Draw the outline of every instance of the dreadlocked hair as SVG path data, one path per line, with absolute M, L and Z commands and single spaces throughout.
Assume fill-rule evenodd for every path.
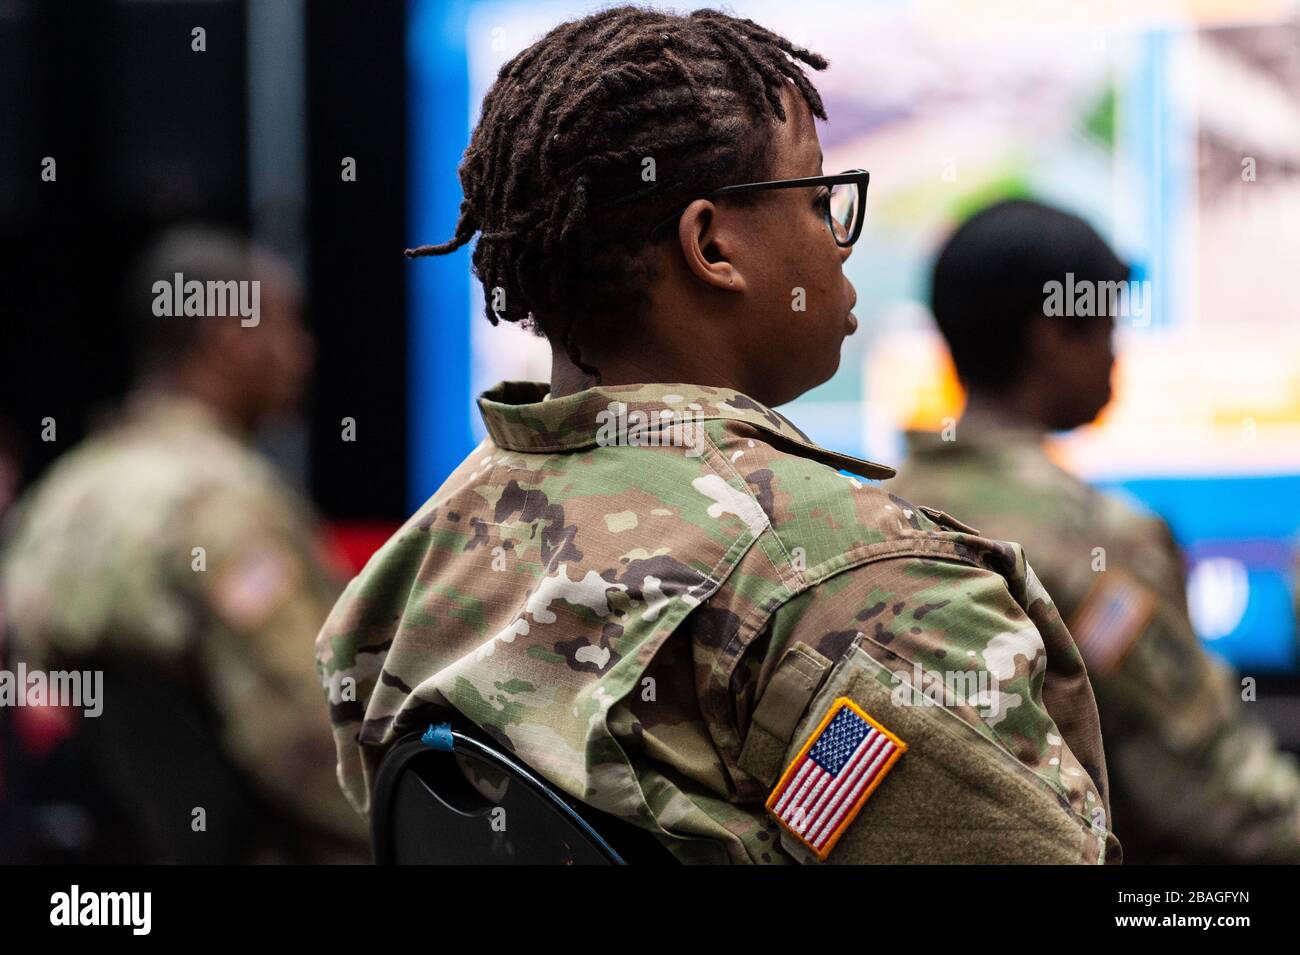
M 799 64 L 825 70 L 827 60 L 754 23 L 709 9 L 682 15 L 622 5 L 559 26 L 505 64 L 482 103 L 481 116 L 458 170 L 464 196 L 451 240 L 406 250 L 407 257 L 450 254 L 479 236 L 472 255 L 473 272 L 483 285 L 488 320 L 518 323 L 559 340 L 576 366 L 599 381 L 599 372 L 583 362 L 577 345 L 578 323 L 617 316 L 633 321 L 648 301 L 647 286 L 654 277 L 645 257 L 638 257 L 650 227 L 678 207 L 722 185 L 763 178 L 769 166 L 770 138 L 761 119 L 787 120 L 779 93 L 789 79 L 818 118 L 827 118 L 821 99 Z M 654 159 L 653 181 L 643 179 L 644 159 Z M 562 327 L 547 329 L 536 318 L 556 316 Z

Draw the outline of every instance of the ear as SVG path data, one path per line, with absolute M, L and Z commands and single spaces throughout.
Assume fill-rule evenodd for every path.
M 733 259 L 737 241 L 729 226 L 722 221 L 725 217 L 713 203 L 704 198 L 691 203 L 683 213 L 678 223 L 678 240 L 685 265 L 694 277 L 708 285 L 723 291 L 743 292 L 747 289 L 745 279 Z
M 1068 325 L 1070 318 L 1033 313 L 1030 317 L 1025 332 L 1025 358 L 1030 367 L 1058 368 L 1063 362 L 1068 361 L 1074 346 Z
M 199 344 L 200 353 L 205 357 L 227 364 L 238 364 L 243 362 L 250 339 L 239 332 L 255 331 L 255 329 L 242 329 L 237 318 L 220 316 L 203 318 L 207 325 L 204 329 Z

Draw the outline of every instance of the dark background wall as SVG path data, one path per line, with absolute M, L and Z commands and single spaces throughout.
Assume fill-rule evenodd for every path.
M 14 451 L 26 483 L 84 434 L 95 418 L 116 403 L 130 379 L 130 346 L 122 307 L 123 275 L 148 240 L 169 223 L 194 219 L 250 230 L 248 7 L 244 2 L 0 1 L 0 439 Z M 363 4 L 306 3 L 303 14 L 305 90 L 304 234 L 309 323 L 318 337 L 316 381 L 304 418 L 307 447 L 305 479 L 326 516 L 336 520 L 396 520 L 405 512 L 405 197 L 406 193 L 404 3 L 388 0 Z M 338 440 L 344 415 L 364 423 L 364 445 Z M 345 155 L 357 159 L 357 181 L 342 182 L 339 163 Z M 57 181 L 41 182 L 41 161 L 47 155 L 57 160 Z M 41 419 L 56 418 L 58 441 L 41 441 Z M 191 29 L 206 29 L 206 52 L 191 50 Z
M 343 518 L 403 519 L 407 514 L 406 312 L 407 230 L 405 20 L 404 3 L 387 0 L 366 5 L 309 3 L 307 7 L 307 59 L 309 178 L 308 234 L 310 238 L 313 312 L 321 342 L 312 427 L 312 488 L 328 514 Z M 358 442 L 341 443 L 339 422 L 345 415 L 358 419 Z M 357 181 L 343 184 L 339 167 L 343 156 L 356 158 Z

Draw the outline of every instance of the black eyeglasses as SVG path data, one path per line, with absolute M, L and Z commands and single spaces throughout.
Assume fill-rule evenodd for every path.
M 748 183 L 722 187 L 703 197 L 710 200 L 724 196 L 774 189 L 826 186 L 830 188 L 824 202 L 825 218 L 837 245 L 844 248 L 853 245 L 859 237 L 863 225 L 866 195 L 869 182 L 869 173 L 861 168 L 837 174 L 782 180 Z M 653 227 L 647 235 L 653 242 L 662 235 L 664 229 L 676 221 L 691 203 L 687 203 L 671 215 Z

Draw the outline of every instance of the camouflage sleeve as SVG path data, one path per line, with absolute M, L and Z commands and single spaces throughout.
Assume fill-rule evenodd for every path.
M 1133 594 L 1128 601 L 1147 608 L 1141 613 L 1111 612 L 1122 621 L 1106 640 L 1096 639 L 1089 660 L 1104 721 L 1111 769 L 1116 782 L 1118 824 L 1144 833 L 1157 853 L 1173 847 L 1194 857 L 1233 862 L 1300 862 L 1300 775 L 1293 757 L 1279 750 L 1267 730 L 1247 719 L 1237 677 L 1205 651 L 1190 622 L 1183 599 L 1176 600 L 1112 569 L 1075 614 L 1071 625 L 1087 639 L 1094 628 L 1095 606 L 1106 598 L 1117 603 L 1124 588 Z M 1112 644 L 1121 647 L 1116 653 L 1105 652 Z
M 198 648 L 200 673 L 222 718 L 227 750 L 267 796 L 320 836 L 312 845 L 332 858 L 359 858 L 366 839 L 365 827 L 339 793 L 326 713 L 321 704 L 319 683 L 312 664 L 312 642 L 340 587 L 315 551 L 312 526 L 295 499 L 233 494 L 207 495 L 185 521 L 193 596 L 217 623 Z
M 787 654 L 792 647 L 830 662 L 830 669 L 790 736 L 766 806 L 782 828 L 782 843 L 799 858 L 846 862 L 1114 862 L 1119 846 L 1107 828 L 1104 767 L 1095 709 L 1081 662 L 1052 604 L 1014 545 L 1003 545 L 1016 563 L 1011 576 L 952 560 L 904 557 L 874 562 L 833 577 L 787 604 L 774 616 L 771 646 Z M 762 722 L 763 698 L 789 682 L 769 657 L 761 678 L 755 718 Z

